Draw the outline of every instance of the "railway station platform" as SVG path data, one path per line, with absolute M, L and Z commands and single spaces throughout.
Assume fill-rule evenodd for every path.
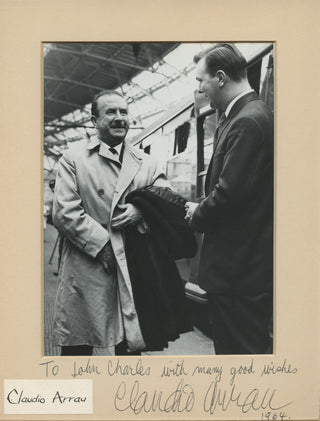
M 52 332 L 53 309 L 56 292 L 58 284 L 58 246 L 56 243 L 57 235 L 57 231 L 52 225 L 48 224 L 44 230 L 44 247 L 43 251 L 44 265 L 44 356 L 60 356 L 60 348 L 53 345 L 51 340 Z M 181 335 L 180 338 L 173 342 L 170 342 L 168 348 L 160 352 L 148 352 L 141 355 L 161 355 L 165 356 L 174 355 L 214 355 L 214 348 L 212 340 L 195 327 L 193 331 Z M 100 356 L 110 356 L 114 355 L 113 346 L 109 348 L 94 348 L 93 355 Z

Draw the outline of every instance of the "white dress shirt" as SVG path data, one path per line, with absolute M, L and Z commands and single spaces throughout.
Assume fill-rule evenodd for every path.
M 244 96 L 248 94 L 248 93 L 255 92 L 253 91 L 255 90 L 251 89 L 244 92 L 243 92 L 235 97 L 228 105 L 225 111 L 225 114 L 227 118 L 233 106 L 238 100 L 239 99 Z

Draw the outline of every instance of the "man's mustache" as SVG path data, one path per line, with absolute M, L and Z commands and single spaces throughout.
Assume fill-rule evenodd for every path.
M 128 124 L 124 123 L 116 123 L 111 125 L 110 124 L 110 128 L 127 128 L 128 126 Z

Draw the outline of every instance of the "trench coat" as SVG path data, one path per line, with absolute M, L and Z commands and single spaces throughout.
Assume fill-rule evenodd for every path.
M 126 338 L 129 349 L 133 351 L 145 347 L 134 303 L 125 252 L 124 235 L 122 231 L 111 229 L 111 219 L 122 212 L 116 205 L 125 203 L 125 198 L 129 191 L 154 183 L 156 179 L 161 181 L 161 175 L 153 158 L 125 142 L 122 165 L 117 176 L 111 178 L 109 160 L 116 159 L 112 153 L 101 146 L 99 140 L 96 136 L 87 146 L 83 145 L 69 149 L 59 161 L 53 204 L 53 223 L 64 238 L 59 275 L 59 282 L 55 305 L 53 332 L 54 342 L 61 346 L 89 345 L 96 347 L 107 347 L 116 345 Z M 97 257 L 98 253 L 110 239 L 117 263 L 117 273 L 111 276 L 106 273 Z M 162 179 L 165 186 L 167 181 Z
M 191 226 L 198 231 L 204 233 L 199 269 L 199 285 L 208 292 L 216 294 L 255 295 L 262 293 L 272 293 L 273 285 L 273 155 L 274 146 L 273 141 L 274 134 L 272 113 L 262 100 L 253 92 L 245 95 L 236 102 L 226 119 L 219 129 L 205 183 L 205 197 L 196 208 L 191 221 Z

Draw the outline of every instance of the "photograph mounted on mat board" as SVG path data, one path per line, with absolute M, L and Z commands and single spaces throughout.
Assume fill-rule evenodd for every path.
M 274 47 L 273 43 L 137 43 L 43 43 L 44 122 L 44 297 L 44 355 L 172 355 L 273 354 L 273 275 Z M 104 252 L 113 254 L 114 271 L 104 268 Z M 125 215 L 132 209 L 138 209 L 140 216 L 126 226 Z M 149 225 L 142 235 L 142 223 Z M 189 220 L 192 209 L 198 209 Z
M 318 81 L 319 53 L 312 43 L 317 37 L 319 2 L 291 2 L 291 8 L 278 1 L 204 2 L 143 2 L 144 14 L 134 1 L 119 5 L 93 0 L 79 9 L 77 2 L 35 2 L 13 3 L 2 0 L 0 37 L 3 42 L 2 89 L 3 132 L 2 147 L 5 158 L 2 167 L 6 176 L 0 177 L 1 190 L 6 201 L 0 212 L 4 221 L 1 275 L 3 286 L 0 315 L 4 346 L 0 366 L 0 419 L 111 420 L 155 419 L 319 420 L 319 393 L 318 252 L 317 209 L 314 204 L 319 188 L 319 156 L 315 133 L 319 94 L 314 83 L 300 83 L 308 62 L 308 80 Z M 268 107 L 274 102 L 274 225 L 273 229 L 274 275 L 274 316 L 267 329 L 274 348 L 266 353 L 222 355 L 218 335 L 211 322 L 217 315 L 208 312 L 211 291 L 200 280 L 202 233 L 195 230 L 196 254 L 192 258 L 194 243 L 188 227 L 199 223 L 196 207 L 211 186 L 208 175 L 220 166 L 228 120 L 222 121 L 219 104 L 209 104 L 215 97 L 219 101 L 220 84 L 225 82 L 221 72 L 209 78 L 201 64 L 194 62 L 193 57 L 214 43 L 226 40 L 236 44 L 249 63 L 248 76 L 250 85 Z M 132 157 L 125 173 L 112 208 L 122 212 L 132 198 L 145 214 L 155 202 L 157 219 L 170 202 L 182 222 L 167 243 L 177 286 L 172 297 L 162 288 L 154 301 L 149 289 L 147 301 L 139 291 L 144 282 L 127 291 L 125 281 L 121 292 L 130 298 L 121 308 L 119 328 L 108 333 L 119 346 L 115 355 L 114 347 L 93 347 L 92 355 L 60 356 L 61 348 L 52 341 L 55 319 L 64 327 L 70 307 L 60 307 L 59 320 L 54 306 L 61 276 L 68 262 L 64 239 L 60 244 L 55 227 L 50 219 L 53 190 L 59 199 L 55 205 L 60 213 L 76 202 L 61 200 L 59 183 L 66 183 L 64 173 L 72 174 L 75 167 L 80 178 L 75 191 L 92 186 L 93 204 L 110 193 L 102 179 L 96 186 L 81 168 L 83 155 L 73 155 L 80 145 L 93 140 L 98 129 L 129 142 L 131 158 L 120 146 L 111 151 L 101 145 L 87 151 L 92 159 L 109 160 L 116 176 Z M 186 307 L 180 307 L 181 321 L 192 321 L 192 330 L 177 333 L 177 320 L 165 319 L 179 338 L 165 336 L 169 346 L 155 350 L 133 349 L 133 341 L 155 324 L 154 319 L 141 318 L 141 300 L 145 310 L 156 316 L 155 302 L 164 306 L 163 295 L 173 299 L 184 296 Z M 164 182 L 164 172 L 175 196 L 164 185 L 128 192 L 124 190 L 138 160 L 149 175 Z M 97 115 L 91 121 L 91 102 L 101 84 L 106 89 L 103 69 L 111 67 L 122 77 L 114 83 L 123 87 L 124 100 L 119 94 L 97 98 Z M 134 260 L 125 264 L 151 263 L 151 252 L 165 246 L 161 243 L 166 217 L 154 224 L 161 230 L 158 243 L 139 257 L 138 253 L 145 245 L 147 224 L 141 224 L 139 246 L 123 250 Z M 84 254 L 100 247 L 102 237 L 90 236 L 73 256 L 76 260 L 75 271 L 83 275 Z M 101 54 L 94 48 L 117 44 L 117 50 L 109 61 L 101 64 Z M 269 47 L 270 63 L 256 52 L 241 50 L 241 45 Z M 123 267 L 119 237 L 115 235 L 111 240 L 118 269 Z M 197 47 L 172 62 L 176 43 L 186 48 Z M 83 283 L 72 280 L 70 291 L 76 303 Z M 185 235 L 191 241 L 182 241 L 191 257 L 182 256 L 176 241 Z M 100 261 L 108 271 L 114 261 L 106 249 Z M 63 154 L 60 175 L 51 178 L 56 158 Z M 54 49 L 57 54 L 51 69 L 55 74 L 46 68 L 45 59 Z M 99 287 L 94 265 L 88 274 L 92 288 Z M 141 58 L 147 55 L 152 70 L 147 79 Z M 214 302 L 225 320 L 229 303 Z M 104 314 L 103 297 L 96 294 L 102 306 L 96 306 L 94 317 Z M 109 105 L 112 97 L 112 110 L 101 119 L 100 109 Z M 114 127 L 107 125 L 115 109 L 119 116 Z M 85 318 L 86 307 L 81 307 L 83 313 L 72 319 L 76 325 Z M 169 50 L 157 50 L 157 59 L 153 60 L 154 44 Z M 96 175 L 101 170 L 99 161 L 91 166 Z M 84 102 L 79 101 L 88 88 L 91 96 Z M 262 59 L 260 74 L 254 63 L 254 53 L 258 62 Z M 132 60 L 130 70 L 122 60 L 129 56 Z M 122 329 L 130 343 L 120 343 Z M 130 283 L 145 281 L 143 277 L 134 280 L 130 272 Z M 158 325 L 163 326 L 164 314 L 159 314 Z M 118 295 L 112 307 L 120 310 Z M 301 158 L 303 140 L 309 140 Z M 231 217 L 230 230 L 239 221 Z M 156 160 L 158 165 L 154 172 L 149 169 Z M 133 72 L 128 86 L 127 70 Z M 134 180 L 142 168 L 137 164 Z M 88 342 L 82 350 L 92 352 Z M 67 338 L 72 330 L 61 330 Z M 128 350 L 141 355 L 124 355 Z M 90 206 L 91 198 L 80 205 Z M 193 19 L 201 13 L 199 24 Z M 11 177 L 13 167 L 20 170 Z M 105 16 L 112 16 L 107 26 Z M 274 94 L 262 96 L 263 91 Z M 146 16 L 154 16 L 152 23 Z

